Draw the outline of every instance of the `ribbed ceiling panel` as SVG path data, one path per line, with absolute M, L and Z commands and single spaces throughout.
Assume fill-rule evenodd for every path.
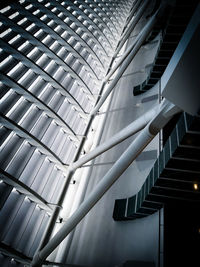
M 0 266 L 20 265 L 10 257 L 32 258 L 39 244 L 67 180 L 68 166 L 75 158 L 84 132 L 87 126 L 90 112 L 96 103 L 101 87 L 102 79 L 106 73 L 131 5 L 131 1 L 79 0 L 75 1 L 49 0 L 23 0 L 11 3 L 0 10 L 0 94 L 1 98 L 0 157 L 0 236 L 1 244 Z

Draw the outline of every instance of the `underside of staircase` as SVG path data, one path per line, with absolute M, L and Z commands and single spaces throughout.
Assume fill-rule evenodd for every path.
M 148 75 L 146 80 L 141 83 L 133 88 L 133 93 L 135 96 L 143 93 L 149 90 L 159 81 L 167 66 L 181 38 L 194 11 L 195 6 L 197 5 L 197 1 L 176 1 L 176 5 L 173 7 L 168 7 L 165 12 L 164 16 L 160 20 L 160 22 L 156 24 L 146 42 L 151 42 L 160 32 L 161 36 L 161 40 L 160 47 L 151 69 Z
M 113 215 L 114 220 L 129 220 L 144 217 L 154 213 L 164 205 L 173 204 L 189 203 L 195 205 L 200 203 L 200 194 L 199 190 L 200 174 L 200 118 L 191 116 L 185 113 L 183 113 L 177 123 L 176 126 L 169 137 L 164 147 L 139 192 L 135 195 L 128 198 L 116 200 Z

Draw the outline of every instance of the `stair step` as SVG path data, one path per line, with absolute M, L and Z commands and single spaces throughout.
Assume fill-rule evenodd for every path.
M 165 71 L 166 66 L 156 65 L 154 65 L 153 72 L 155 71 L 156 72 L 162 72 L 163 74 L 164 69 Z
M 177 43 L 171 43 L 173 42 L 169 43 L 163 43 L 160 50 L 173 50 L 174 51 L 177 45 Z
M 159 79 L 157 78 L 152 78 L 152 77 L 148 80 L 148 84 L 152 84 L 150 85 L 154 84 L 152 85 L 156 84 Z
M 190 170 L 200 172 L 200 163 L 199 161 L 195 161 L 197 162 L 190 160 L 192 161 L 189 161 L 181 159 L 177 159 L 171 158 L 169 162 L 167 163 L 166 168 L 172 168 L 176 169 L 187 170 L 185 171 Z
M 123 265 L 123 267 L 154 267 L 156 266 L 154 262 L 137 261 L 136 261 L 126 261 Z
M 158 54 L 158 57 L 161 58 L 167 58 L 169 61 L 174 52 L 173 50 L 160 50 Z
M 177 34 L 177 31 L 179 33 L 183 33 L 185 29 L 185 26 L 187 25 L 175 25 L 169 24 L 168 29 L 169 33 Z
M 156 72 L 154 70 L 151 74 L 151 78 L 154 78 L 159 79 L 160 78 L 162 74 L 160 72 Z
M 187 182 L 189 181 L 184 181 L 172 179 L 163 178 L 159 178 L 156 183 L 158 186 L 163 187 L 171 188 L 179 190 L 183 190 L 190 191 L 194 192 L 194 183 L 193 181 Z
M 182 158 L 188 160 L 199 160 L 200 162 L 200 153 L 199 149 L 195 148 L 192 146 L 181 146 L 177 148 L 173 156 L 175 158 Z
M 158 187 L 157 188 L 156 186 L 152 188 L 150 192 L 150 195 L 160 195 L 164 197 L 166 196 L 166 197 L 170 198 L 172 197 L 177 198 L 177 197 L 184 200 L 196 201 L 200 201 L 200 194 L 197 192 L 193 190 L 193 192 L 185 191 L 187 190 L 182 190 L 182 191 L 177 189 L 177 190 L 172 188 Z
M 164 38 L 164 42 L 167 43 L 171 42 L 174 43 L 179 42 L 180 39 L 182 35 L 177 34 L 173 34 L 167 33 Z

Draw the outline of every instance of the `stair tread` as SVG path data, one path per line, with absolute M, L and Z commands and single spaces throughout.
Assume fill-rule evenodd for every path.
M 155 267 L 155 263 L 150 261 L 133 261 L 129 260 L 131 261 L 126 261 L 123 265 L 123 267 Z

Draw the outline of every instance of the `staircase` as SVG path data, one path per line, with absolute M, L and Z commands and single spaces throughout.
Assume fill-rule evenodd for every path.
M 159 51 L 156 56 L 154 61 L 153 66 L 146 80 L 142 84 L 138 85 L 133 88 L 133 93 L 135 96 L 143 93 L 147 91 L 153 87 L 159 80 L 164 72 L 178 44 L 185 30 L 192 15 L 197 4 L 197 1 L 188 1 L 187 3 L 184 1 L 177 1 L 176 6 L 171 11 L 169 10 L 166 11 L 166 14 L 159 23 L 156 24 L 152 32 L 147 41 L 150 42 L 155 38 L 160 31 L 162 31 L 162 39 Z M 171 15 L 168 14 L 171 13 Z
M 177 123 L 149 174 L 139 192 L 135 195 L 126 199 L 119 199 L 115 201 L 115 205 L 113 215 L 114 220 L 130 220 L 147 216 L 152 214 L 162 207 L 164 204 L 187 203 L 200 204 L 200 117 L 194 117 L 187 114 L 183 113 Z

